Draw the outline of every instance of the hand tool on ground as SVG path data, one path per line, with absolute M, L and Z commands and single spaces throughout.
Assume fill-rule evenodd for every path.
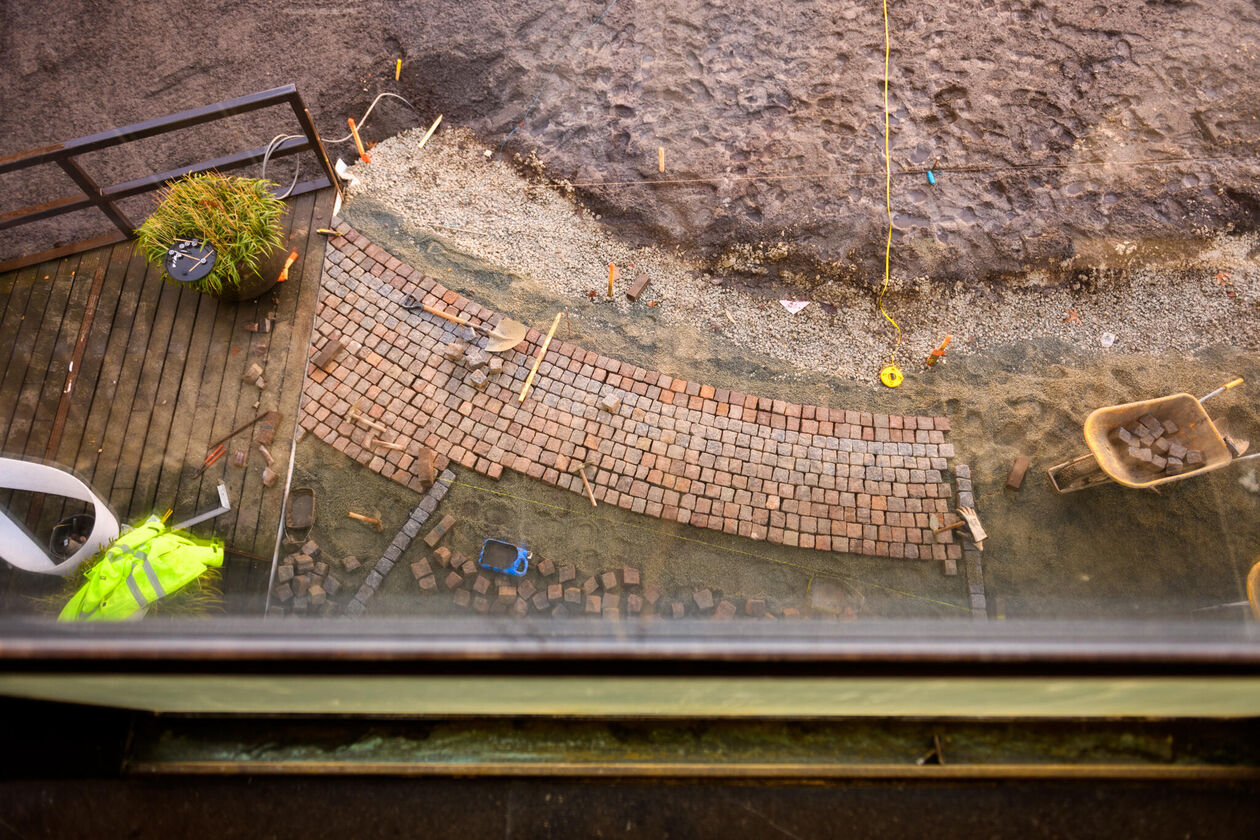
M 389 431 L 385 426 L 369 419 L 363 415 L 360 409 L 356 406 L 352 406 L 348 413 L 351 421 L 375 430 L 383 434 Z
M 461 326 L 467 326 L 487 337 L 488 341 L 486 351 L 497 353 L 504 353 L 514 348 L 524 340 L 528 329 L 524 324 L 511 319 L 503 318 L 498 325 L 491 328 L 471 324 L 468 319 L 444 311 L 428 304 L 421 304 L 413 295 L 407 295 L 402 302 L 403 308 L 412 311 L 419 309 Z
M 576 466 L 570 468 L 570 472 L 577 472 L 580 476 L 584 487 L 593 507 L 597 507 L 597 503 L 591 486 L 585 472 L 586 466 L 597 466 L 588 462 L 584 462 Z
M 370 516 L 352 511 L 347 512 L 348 517 L 366 524 L 375 526 L 378 531 L 383 531 L 383 526 L 380 519 L 380 515 L 379 511 L 374 511 L 375 516 Z
M 211 449 L 225 442 L 251 427 L 269 415 L 275 413 L 278 419 L 279 416 L 278 412 L 264 411 L 251 420 L 243 424 L 232 431 L 228 434 L 211 444 Z
M 276 282 L 283 282 L 287 281 L 290 269 L 292 265 L 298 258 L 298 250 L 293 250 L 288 256 L 278 277 Z
M 364 448 L 371 450 L 375 448 L 381 448 L 395 450 L 405 450 L 407 443 L 392 442 L 381 440 L 369 432 L 364 441 Z
M 552 324 L 543 342 L 535 359 L 531 370 L 526 380 L 518 398 L 518 402 L 523 402 L 531 387 L 535 377 L 556 330 L 559 324 L 562 312 L 557 312 Z
M 422 149 L 442 121 L 443 115 L 440 114 L 431 126 L 418 144 L 418 148 Z
M 940 519 L 934 514 L 929 514 L 929 524 L 933 531 L 934 536 L 948 531 L 956 530 L 967 525 L 966 520 L 961 519 L 952 523 L 942 525 Z
M 197 471 L 195 475 L 198 476 L 202 475 L 206 469 L 222 457 L 225 453 L 226 449 L 224 444 L 218 444 L 206 457 L 202 465 Z
M 370 157 L 365 149 L 361 139 L 354 118 L 348 118 L 347 121 L 357 150 L 362 161 L 369 164 L 371 163 Z
M 983 551 L 983 541 L 987 538 L 987 534 L 982 527 L 975 509 L 970 507 L 960 507 L 955 510 L 966 522 L 972 540 L 978 550 Z

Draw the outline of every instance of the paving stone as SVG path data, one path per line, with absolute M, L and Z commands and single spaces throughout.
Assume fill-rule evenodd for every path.
M 556 569 L 554 562 L 548 558 L 542 558 L 535 566 L 538 573 L 544 577 L 550 577 L 555 573 Z
M 542 366 L 538 398 L 517 406 L 511 398 L 528 369 L 469 345 L 473 334 L 432 319 L 408 318 L 405 333 L 393 299 L 401 282 L 416 283 L 424 296 L 492 323 L 495 314 L 389 256 L 347 225 L 338 225 L 344 236 L 330 240 L 314 340 L 319 348 L 340 340 L 350 355 L 327 372 L 315 366 L 307 381 L 300 426 L 344 453 L 354 447 L 336 413 L 353 404 L 373 406 L 371 415 L 418 443 L 420 453 L 379 453 L 366 461 L 369 468 L 415 489 L 429 488 L 402 533 L 414 539 L 455 480 L 447 465 L 455 463 L 497 480 L 505 468 L 581 495 L 584 487 L 569 470 L 572 462 L 599 462 L 592 478 L 601 503 L 649 516 L 804 548 L 914 557 L 920 548 L 887 520 L 902 512 L 891 502 L 943 500 L 941 475 L 955 457 L 947 418 L 888 415 L 804 405 L 728 391 L 642 369 L 560 342 Z M 855 509 L 864 524 L 890 529 L 870 537 L 843 535 Z M 887 507 L 840 501 L 846 492 L 888 501 Z M 502 365 L 510 380 L 502 389 L 489 371 Z M 967 465 L 956 466 L 955 476 L 970 479 Z M 782 520 L 764 516 L 782 511 Z
M 291 565 L 283 565 L 278 567 L 275 579 L 277 583 L 284 583 L 293 579 L 294 575 L 294 567 Z
M 734 618 L 737 613 L 737 609 L 734 603 L 727 600 L 722 600 L 717 606 L 714 613 L 713 618 L 719 620 L 729 620 Z
M 585 596 L 584 611 L 588 614 L 600 614 L 602 607 L 602 601 L 600 595 L 589 594 Z
M 357 557 L 352 555 L 348 555 L 342 558 L 341 563 L 344 570 L 348 572 L 353 572 L 361 566 L 361 563 Z
M 558 579 L 562 584 L 576 579 L 576 567 L 570 564 L 566 564 L 560 568 Z
M 470 606 L 472 598 L 472 594 L 469 590 L 459 589 L 454 592 L 453 601 L 456 605 L 467 609 Z
M 624 567 L 621 573 L 622 577 L 622 581 L 625 586 L 637 586 L 640 582 L 639 569 L 632 567 Z
M 423 558 L 410 564 L 411 571 L 416 580 L 432 574 L 432 569 L 431 565 L 427 559 Z
M 698 609 L 702 611 L 706 611 L 714 607 L 714 600 L 712 592 L 707 588 L 701 588 L 693 592 L 693 599 Z
M 599 583 L 605 591 L 610 591 L 618 588 L 618 582 L 616 572 L 608 571 L 599 576 Z

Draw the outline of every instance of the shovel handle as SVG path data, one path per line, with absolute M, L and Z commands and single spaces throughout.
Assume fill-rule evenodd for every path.
M 437 316 L 453 323 L 466 327 L 469 323 L 468 319 L 455 315 L 449 313 L 428 304 L 423 304 L 421 308 L 426 312 Z
M 1239 385 L 1243 384 L 1244 380 L 1242 377 L 1238 377 L 1199 399 L 1200 403 L 1227 391 Z

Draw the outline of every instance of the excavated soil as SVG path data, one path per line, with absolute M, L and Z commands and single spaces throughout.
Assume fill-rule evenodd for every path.
M 10 151 L 31 147 L 295 81 L 325 138 L 337 139 L 380 90 L 402 93 L 420 112 L 386 99 L 370 119 L 365 134 L 375 141 L 443 113 L 497 147 L 507 138 L 507 154 L 536 152 L 551 176 L 574 183 L 613 229 L 632 242 L 669 241 L 717 260 L 767 245 L 778 257 L 751 265 L 751 278 L 810 284 L 881 275 L 884 228 L 882 139 L 884 30 L 880 5 L 867 2 L 730 4 L 685 0 L 667 4 L 566 2 L 288 2 L 271 10 L 234 0 L 175 7 L 18 1 L 7 4 L 0 40 L 7 84 L 0 93 L 0 129 Z M 1105 243 L 1124 238 L 1140 245 L 1133 257 L 1193 247 L 1206 230 L 1253 227 L 1260 209 L 1255 61 L 1260 13 L 1255 2 L 962 0 L 940 4 L 890 4 L 892 158 L 898 275 L 989 278 L 1033 267 L 1063 271 L 1110 264 Z M 89 169 L 103 182 L 171 166 L 200 146 L 260 145 L 293 124 L 274 115 L 92 158 Z M 0 179 L 5 209 L 63 194 L 68 179 L 49 171 Z M 106 229 L 95 215 L 40 229 L 53 242 Z M 657 147 L 666 149 L 666 173 L 657 172 Z M 25 248 L 27 237 L 8 236 L 9 247 Z M 393 79 L 395 58 L 404 61 L 400 82 Z M 350 159 L 350 145 L 332 147 Z

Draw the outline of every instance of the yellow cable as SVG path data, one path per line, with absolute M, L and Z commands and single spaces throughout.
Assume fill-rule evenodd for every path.
M 895 367 L 896 355 L 896 348 L 901 339 L 901 329 L 895 320 L 888 314 L 883 305 L 883 300 L 890 281 L 890 266 L 893 223 L 891 204 L 890 114 L 888 91 L 889 87 L 890 49 L 890 36 L 887 0 L 883 0 L 883 15 L 885 42 L 884 69 L 884 139 L 887 233 L 885 254 L 883 283 L 878 300 L 879 311 L 887 321 L 893 325 L 897 334 L 896 341 L 890 355 L 890 365 Z
M 796 569 L 814 576 L 830 577 L 850 583 L 858 584 L 902 596 L 967 612 L 968 607 L 912 593 L 845 575 L 829 570 L 822 570 L 756 553 L 720 545 L 703 540 L 676 534 L 669 534 L 664 531 L 631 523 L 615 523 L 605 517 L 560 505 L 456 480 L 446 481 L 439 479 L 450 486 L 458 486 L 539 506 L 546 507 L 609 524 L 618 525 L 701 545 L 718 550 L 741 555 Z

